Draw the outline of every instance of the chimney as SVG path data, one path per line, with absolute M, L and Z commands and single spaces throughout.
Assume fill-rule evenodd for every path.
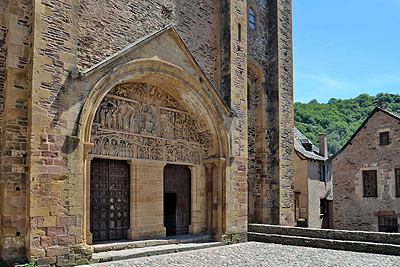
M 328 157 L 328 150 L 327 141 L 327 137 L 326 133 L 322 133 L 320 134 L 319 135 L 319 154 L 326 158 Z

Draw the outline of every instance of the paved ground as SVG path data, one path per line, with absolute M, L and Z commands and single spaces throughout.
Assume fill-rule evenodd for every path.
M 254 242 L 240 244 L 199 250 L 174 254 L 155 256 L 130 260 L 118 261 L 90 265 L 91 267 L 110 266 L 108 267 L 121 266 L 183 266 L 187 267 L 192 266 L 211 266 L 215 267 L 222 266 L 296 266 L 302 267 L 309 266 L 358 266 L 362 267 L 371 266 L 382 266 L 387 267 L 396 266 L 400 266 L 400 256 L 393 256 L 345 251 L 303 247 L 264 243 Z

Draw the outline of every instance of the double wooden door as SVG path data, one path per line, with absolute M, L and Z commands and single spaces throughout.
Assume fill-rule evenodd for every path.
M 191 223 L 191 194 L 190 171 L 187 166 L 170 165 L 166 165 L 164 169 L 164 225 L 166 228 L 167 235 L 189 234 L 189 226 Z
M 90 226 L 94 242 L 99 241 L 116 240 L 127 239 L 127 232 L 130 222 L 129 217 L 129 172 L 129 166 L 126 161 L 98 159 L 93 159 L 91 163 L 90 182 Z

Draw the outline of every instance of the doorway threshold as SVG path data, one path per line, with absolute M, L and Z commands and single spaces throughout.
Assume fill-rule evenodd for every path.
M 148 239 L 135 241 L 129 240 L 105 243 L 99 243 L 92 245 L 94 252 L 91 261 L 93 263 L 98 263 L 110 261 L 123 260 L 151 256 L 188 251 L 193 250 L 208 248 L 225 245 L 225 242 L 219 242 L 211 241 L 211 235 L 177 235 L 175 236 L 170 236 L 163 238 Z
M 140 248 L 158 246 L 162 245 L 175 244 L 192 243 L 210 241 L 211 239 L 211 235 L 202 234 L 198 235 L 192 235 L 186 234 L 184 235 L 178 235 L 168 236 L 160 238 L 156 238 L 135 240 L 127 240 L 109 241 L 105 241 L 97 242 L 91 245 L 94 253 L 104 252 L 109 251 L 123 250 L 127 249 Z

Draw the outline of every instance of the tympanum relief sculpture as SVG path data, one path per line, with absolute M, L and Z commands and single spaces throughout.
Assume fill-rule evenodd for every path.
M 91 141 L 94 145 L 90 153 L 96 155 L 127 158 L 133 158 L 177 162 L 193 163 L 198 164 L 203 156 L 207 156 L 210 145 L 211 134 L 206 128 L 205 124 L 193 119 L 168 93 L 157 87 L 144 83 L 129 83 L 116 86 L 105 97 L 97 110 L 92 127 Z

